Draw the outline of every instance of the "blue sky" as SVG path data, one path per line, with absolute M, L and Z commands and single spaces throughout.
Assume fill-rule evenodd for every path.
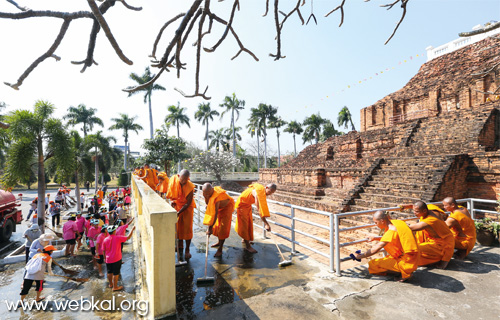
M 296 15 L 289 18 L 282 33 L 282 52 L 286 59 L 275 61 L 268 55 L 276 51 L 274 21 L 271 13 L 263 18 L 265 0 L 241 0 L 241 11 L 236 13 L 234 27 L 243 43 L 259 57 L 259 63 L 243 53 L 233 61 L 229 60 L 239 48 L 230 34 L 216 52 L 202 54 L 201 87 L 209 86 L 212 107 L 217 108 L 225 96 L 235 92 L 237 97 L 246 101 L 246 108 L 241 114 L 237 125 L 245 127 L 251 108 L 262 102 L 278 107 L 280 115 L 287 121 L 300 120 L 313 113 L 319 113 L 336 123 L 337 114 L 343 106 L 347 106 L 353 114 L 355 125 L 359 129 L 359 111 L 404 86 L 426 60 L 425 48 L 431 45 L 435 47 L 458 38 L 458 32 L 471 30 L 473 26 L 500 19 L 500 0 L 470 0 L 410 1 L 405 20 L 392 40 L 384 45 L 401 15 L 401 8 L 397 5 L 389 11 L 378 6 L 387 2 L 378 1 L 364 2 L 360 0 L 346 2 L 344 25 L 339 29 L 340 12 L 334 13 L 327 18 L 323 16 L 342 1 L 314 1 L 314 12 L 319 24 L 301 25 Z M 160 27 L 170 18 L 187 7 L 188 1 L 150 1 L 146 3 L 129 0 L 130 5 L 144 5 L 141 12 L 126 11 L 119 3 L 107 15 L 109 24 L 124 52 L 135 64 L 129 66 L 120 61 L 101 31 L 98 37 L 95 59 L 99 64 L 80 74 L 80 66 L 71 65 L 71 60 L 83 60 L 86 53 L 90 20 L 74 21 L 56 54 L 63 59 L 57 63 L 52 59 L 45 61 L 26 79 L 19 92 L 0 84 L 0 100 L 9 104 L 8 111 L 20 108 L 30 109 L 37 99 L 49 100 L 57 107 L 56 116 L 62 117 L 68 108 L 82 103 L 97 109 L 107 128 L 112 124 L 111 120 L 121 112 L 139 116 L 138 122 L 146 129 L 138 135 L 132 134 L 131 141 L 133 151 L 139 149 L 143 139 L 149 137 L 147 106 L 139 95 L 130 98 L 120 90 L 133 83 L 127 78 L 131 72 L 142 73 L 148 64 L 153 42 Z M 30 63 L 44 52 L 51 44 L 59 29 L 61 22 L 54 19 L 36 19 L 15 21 L 0 19 L 2 51 L 0 62 L 0 82 L 14 82 Z M 195 121 L 193 116 L 202 98 L 186 99 L 172 89 L 176 86 L 188 94 L 194 91 L 194 68 L 193 49 L 189 46 L 183 56 L 188 68 L 178 80 L 173 72 L 164 74 L 157 82 L 168 89 L 153 94 L 153 110 L 155 128 L 159 127 L 167 113 L 166 107 L 179 101 L 191 118 L 191 128 L 181 126 L 181 136 L 203 148 L 204 127 Z M 61 0 L 39 1 L 17 1 L 32 9 L 75 10 L 87 10 L 85 2 L 70 2 Z M 221 3 L 213 1 L 213 11 L 227 20 L 232 2 L 227 0 Z M 214 27 L 212 35 L 205 38 L 204 45 L 209 48 L 217 41 L 224 30 L 220 27 Z M 293 152 L 292 136 L 283 133 L 281 143 L 282 151 Z M 229 116 L 210 124 L 211 129 L 229 126 Z M 4 1 L 0 3 L 0 12 L 15 12 L 15 8 Z M 281 9 L 287 12 L 296 1 L 283 1 Z M 311 9 L 309 0 L 302 10 L 305 20 L 309 16 Z M 272 131 L 269 136 L 270 147 L 276 150 L 276 136 Z M 170 39 L 164 38 L 158 51 L 159 57 Z M 246 133 L 243 137 L 243 148 L 251 139 Z M 120 132 L 108 132 L 122 142 Z M 298 150 L 303 147 L 299 138 Z M 170 35 L 174 28 L 165 31 Z

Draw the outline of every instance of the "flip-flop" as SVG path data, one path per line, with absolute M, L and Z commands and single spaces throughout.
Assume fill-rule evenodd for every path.
M 37 302 L 43 301 L 43 300 L 47 297 L 44 297 L 38 300 L 35 301 Z
M 120 291 L 124 289 L 124 287 L 122 286 L 118 286 L 120 287 L 114 288 L 112 290 L 113 292 L 118 291 Z

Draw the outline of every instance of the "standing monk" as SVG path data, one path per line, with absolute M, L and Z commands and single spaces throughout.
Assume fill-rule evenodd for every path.
M 158 175 L 158 183 L 156 189 L 159 194 L 163 197 L 167 192 L 169 183 L 169 179 L 166 173 L 164 172 L 160 172 Z
M 138 177 L 141 179 L 152 189 L 155 191 L 156 191 L 156 185 L 155 181 L 157 181 L 157 178 L 155 172 L 151 169 L 150 168 L 148 164 L 145 164 L 144 167 L 143 175 Z
M 183 240 L 186 242 L 185 253 L 185 259 L 187 260 L 191 258 L 189 247 L 193 236 L 193 212 L 196 205 L 193 199 L 195 185 L 189 180 L 190 172 L 184 168 L 178 175 L 175 175 L 170 179 L 167 194 L 167 198 L 172 201 L 172 206 L 177 210 L 177 229 L 178 249 L 180 254 L 184 247 Z
M 385 231 L 383 237 L 370 238 L 369 241 L 373 241 L 375 239 L 379 239 L 378 243 L 364 253 L 360 254 L 356 254 L 356 259 L 366 258 L 380 251 L 383 247 L 389 255 L 383 258 L 375 259 L 369 261 L 369 272 L 373 274 L 380 274 L 385 275 L 385 271 L 392 271 L 401 273 L 401 277 L 400 281 L 405 281 L 409 279 L 418 266 L 419 254 L 418 246 L 412 231 L 404 221 L 396 220 L 391 220 L 388 214 L 383 211 L 377 211 L 373 216 L 373 220 L 377 227 Z
M 412 231 L 417 231 L 415 236 L 421 254 L 419 266 L 427 265 L 437 263 L 437 267 L 443 269 L 447 266 L 453 255 L 454 249 L 454 239 L 453 235 L 445 222 L 436 216 L 427 206 L 423 201 L 417 201 L 413 206 L 413 210 L 416 216 L 420 218 L 419 222 L 409 226 Z
M 267 231 L 271 231 L 270 225 L 265 218 L 270 217 L 266 196 L 272 195 L 276 190 L 277 188 L 275 184 L 269 184 L 265 187 L 260 184 L 256 183 L 249 186 L 240 196 L 237 200 L 235 207 L 237 211 L 237 218 L 235 226 L 235 230 L 245 242 L 245 250 L 251 253 L 258 253 L 255 249 L 251 247 L 250 242 L 253 241 L 253 224 L 252 205 L 256 206 Z
M 469 215 L 464 213 L 459 207 L 455 199 L 451 197 L 447 197 L 442 202 L 445 210 L 451 212 L 451 213 L 445 222 L 448 226 L 453 234 L 455 241 L 455 249 L 458 249 L 457 253 L 458 259 L 464 259 L 474 247 L 476 240 L 476 230 L 474 222 Z
M 211 247 L 218 247 L 218 249 L 214 256 L 214 257 L 218 257 L 222 256 L 223 245 L 225 240 L 230 236 L 230 231 L 232 214 L 234 210 L 234 199 L 227 194 L 221 187 L 214 187 L 209 183 L 205 183 L 202 190 L 207 206 L 204 219 L 203 224 L 209 226 L 207 233 L 208 235 L 213 234 L 218 237 L 218 242 Z

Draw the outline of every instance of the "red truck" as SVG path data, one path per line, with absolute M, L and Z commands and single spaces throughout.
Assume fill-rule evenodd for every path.
M 19 200 L 10 192 L 4 190 L 0 190 L 0 240 L 1 242 L 10 240 L 12 233 L 16 231 L 16 225 L 21 223 L 23 219 L 22 215 L 22 211 L 17 209 L 21 204 Z

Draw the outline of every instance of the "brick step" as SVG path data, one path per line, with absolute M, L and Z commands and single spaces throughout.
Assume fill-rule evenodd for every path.
M 327 188 L 326 190 L 325 188 L 325 196 L 335 198 L 342 199 L 346 197 L 348 192 L 343 190 L 335 189 L 331 188 Z
M 399 157 L 388 157 L 383 159 L 387 162 L 395 163 L 402 162 L 407 162 L 409 161 L 417 163 L 426 163 L 429 161 L 438 161 L 436 160 L 444 161 L 448 161 L 448 158 L 455 155 L 456 154 L 449 154 L 447 155 L 427 156 L 428 155 L 423 156 L 419 156 Z
M 382 163 L 380 166 L 379 170 L 384 170 L 382 171 L 391 170 L 397 170 L 395 171 L 406 170 L 418 171 L 425 170 L 433 170 L 441 168 L 445 164 L 449 162 L 440 162 L 442 161 L 435 162 L 415 163 L 408 161 L 409 162 L 393 163 Z
M 366 187 L 362 187 L 362 190 L 367 194 L 373 194 L 392 195 L 396 195 L 402 197 L 416 198 L 420 198 L 428 191 L 426 190 L 422 190 L 416 189 L 418 190 L 410 189 L 402 189 L 392 188 L 392 186 L 388 185 L 384 188 Z
M 433 175 L 418 176 L 412 177 L 408 177 L 389 175 L 373 175 L 372 178 L 371 182 L 375 183 L 379 182 L 383 182 L 384 184 L 401 183 L 411 183 L 426 184 L 432 183 L 432 181 Z
M 444 171 L 443 167 L 438 169 L 432 170 L 413 170 L 409 169 L 405 170 L 390 170 L 392 169 L 384 170 L 376 170 L 373 176 L 374 177 L 380 175 L 386 175 L 396 177 L 420 177 L 431 176 L 436 172 L 442 172 Z
M 282 197 L 284 197 L 299 198 L 309 200 L 317 200 L 321 199 L 322 196 L 317 196 L 300 193 L 296 193 L 292 192 L 282 191 L 278 189 L 280 191 L 276 191 L 274 195 Z
M 398 182 L 394 181 L 389 185 L 385 182 L 377 180 L 371 180 L 373 181 L 368 181 L 367 186 L 367 187 L 374 188 L 385 188 L 389 186 L 390 186 L 391 189 L 398 190 L 405 190 L 409 189 L 414 190 L 420 190 L 425 191 L 429 190 L 433 187 L 427 183 L 416 183 Z
M 389 202 L 375 201 L 364 199 L 355 199 L 354 201 L 355 205 L 358 205 L 363 207 L 372 209 L 381 208 L 395 207 L 400 204 L 409 203 L 411 202 L 401 202 L 403 203 Z
M 391 195 L 378 194 L 368 193 L 360 193 L 359 195 L 361 200 L 370 200 L 378 202 L 391 203 L 401 204 L 402 203 L 412 203 L 417 201 L 421 199 L 420 197 L 414 198 L 416 197 L 408 197 L 396 195 L 395 194 Z

